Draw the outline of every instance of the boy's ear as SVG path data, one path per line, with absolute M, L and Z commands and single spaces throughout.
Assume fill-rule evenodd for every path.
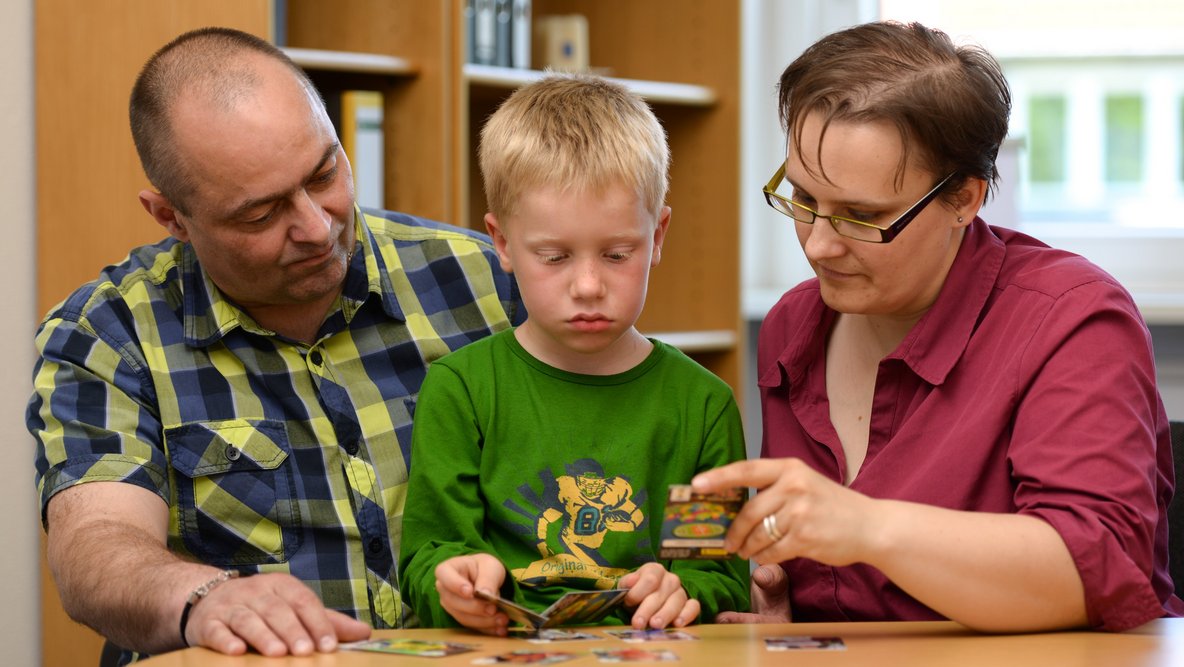
M 664 206 L 659 213 L 659 217 L 654 232 L 654 239 L 653 250 L 651 260 L 651 268 L 655 267 L 661 262 L 661 251 L 671 218 L 672 210 L 669 206 Z
M 512 263 L 507 248 L 507 239 L 497 218 L 492 212 L 487 212 L 484 217 L 487 231 L 493 242 L 496 251 L 498 255 L 501 268 L 508 273 L 512 273 Z
M 178 218 L 178 212 L 171 202 L 160 193 L 150 190 L 144 190 L 139 193 L 139 199 L 142 205 L 149 214 L 175 238 L 182 242 L 187 242 L 189 238 L 186 228 Z

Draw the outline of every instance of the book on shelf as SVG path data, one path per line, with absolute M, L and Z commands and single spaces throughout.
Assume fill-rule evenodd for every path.
M 352 168 L 357 203 L 362 207 L 384 208 L 385 161 L 383 124 L 384 112 L 384 102 L 382 92 L 366 90 L 346 90 L 331 96 L 325 101 L 331 119 L 338 132 L 340 141 Z
M 578 14 L 540 16 L 534 22 L 535 36 L 533 54 L 533 64 L 538 69 L 550 69 L 561 71 L 583 72 L 589 69 L 588 23 L 585 16 Z
M 464 7 L 464 18 L 466 29 L 466 62 L 478 64 L 527 69 L 531 67 L 532 43 L 531 0 L 467 0 Z

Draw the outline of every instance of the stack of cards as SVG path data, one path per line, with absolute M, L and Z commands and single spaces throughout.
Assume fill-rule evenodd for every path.
M 572 592 L 565 595 L 541 613 L 536 612 L 509 600 L 480 591 L 475 592 L 477 597 L 492 602 L 512 620 L 534 629 L 558 627 L 564 625 L 583 625 L 594 624 L 603 619 L 614 609 L 622 603 L 628 591 L 624 588 L 600 591 Z
M 670 485 L 668 493 L 668 499 L 664 515 L 658 557 L 665 559 L 725 559 L 731 556 L 723 547 L 725 534 L 744 502 L 744 495 L 740 488 L 717 494 L 700 494 L 692 491 L 690 485 Z

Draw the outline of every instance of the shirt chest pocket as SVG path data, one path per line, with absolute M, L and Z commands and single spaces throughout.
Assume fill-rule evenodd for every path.
M 165 437 L 170 453 L 177 499 L 180 535 L 187 549 L 203 561 L 222 566 L 275 563 L 287 561 L 300 545 L 300 516 L 295 497 L 294 463 L 290 459 L 291 450 L 283 422 L 271 420 L 236 420 L 192 423 L 166 429 Z

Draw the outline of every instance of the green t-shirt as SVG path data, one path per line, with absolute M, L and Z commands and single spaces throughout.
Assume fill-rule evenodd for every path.
M 603 377 L 563 372 L 536 359 L 523 349 L 510 329 L 468 345 L 431 364 L 414 412 L 412 455 L 399 565 L 401 594 L 426 626 L 456 625 L 441 607 L 435 587 L 435 566 L 451 557 L 481 552 L 498 556 L 511 575 L 501 593 L 540 611 L 569 591 L 614 588 L 621 576 L 656 558 L 668 484 L 688 483 L 694 474 L 745 458 L 740 414 L 729 386 L 676 349 L 657 340 L 649 357 L 627 372 Z M 685 590 L 702 605 L 700 620 L 711 621 L 719 611 L 748 608 L 748 565 L 736 558 L 725 561 L 671 561 L 663 564 L 681 578 Z M 615 620 L 627 621 L 633 610 L 623 610 Z

